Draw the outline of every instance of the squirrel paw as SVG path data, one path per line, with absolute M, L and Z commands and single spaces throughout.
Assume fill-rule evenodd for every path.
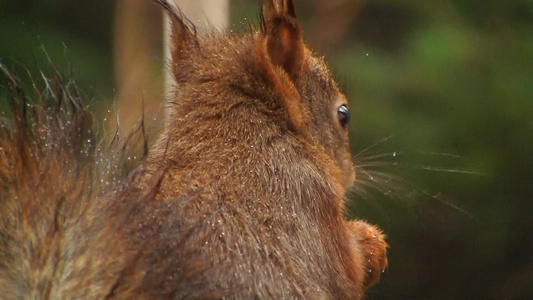
M 365 266 L 364 269 L 366 274 L 365 279 L 364 288 L 365 290 L 374 284 L 378 282 L 381 274 L 387 268 L 388 262 L 386 253 L 388 245 L 385 241 L 385 235 L 376 227 L 360 220 L 348 221 L 347 226 L 352 237 L 357 240 L 361 248 L 361 252 Z

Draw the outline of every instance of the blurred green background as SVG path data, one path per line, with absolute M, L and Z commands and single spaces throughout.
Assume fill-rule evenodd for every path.
M 349 214 L 379 225 L 387 234 L 390 245 L 388 270 L 383 274 L 381 283 L 369 291 L 368 299 L 533 299 L 533 226 L 530 220 L 533 209 L 533 0 L 496 1 L 452 0 L 301 1 L 295 0 L 306 39 L 315 50 L 326 58 L 351 102 L 352 115 L 351 136 L 355 160 L 360 167 L 358 174 L 359 183 L 350 194 Z M 78 84 L 94 101 L 112 103 L 115 98 L 114 42 L 113 29 L 117 5 L 111 0 L 84 0 L 14 1 L 0 0 L 0 61 L 9 66 L 20 64 L 35 72 L 36 65 L 47 66 L 43 46 L 59 70 L 73 69 Z M 242 29 L 245 17 L 256 22 L 258 2 L 250 0 L 230 0 L 231 28 Z M 161 55 L 150 59 L 161 65 Z M 4 82 L 0 91 L 5 95 Z

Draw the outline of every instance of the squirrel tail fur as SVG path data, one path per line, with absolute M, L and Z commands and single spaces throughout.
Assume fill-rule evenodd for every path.
M 103 144 L 97 142 L 98 134 L 93 127 L 93 117 L 81 99 L 81 95 L 73 81 L 66 82 L 52 66 L 54 73 L 51 78 L 43 77 L 45 87 L 40 89 L 33 85 L 36 101 L 31 101 L 19 81 L 5 66 L 0 64 L 0 71 L 5 77 L 10 116 L 0 118 L 0 299 L 110 298 L 135 255 L 131 248 L 124 246 L 119 228 L 125 220 L 125 215 L 117 215 L 117 210 L 110 209 L 116 204 L 117 198 L 108 196 L 117 187 L 124 172 L 114 162 L 123 152 L 118 145 L 104 148 Z

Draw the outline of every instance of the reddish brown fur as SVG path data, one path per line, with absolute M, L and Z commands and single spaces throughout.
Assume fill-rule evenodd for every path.
M 242 36 L 216 34 L 205 37 L 196 37 L 175 13 L 173 19 L 173 70 L 177 84 L 169 100 L 168 117 L 164 132 L 156 143 L 147 162 L 148 170 L 157 170 L 163 166 L 169 170 L 162 182 L 158 200 L 167 203 L 183 203 L 176 196 L 199 190 L 200 195 L 187 198 L 186 209 L 177 213 L 192 219 L 194 225 L 217 211 L 213 226 L 199 230 L 193 242 L 185 242 L 184 248 L 207 250 L 199 266 L 193 265 L 186 273 L 203 274 L 205 282 L 201 284 L 205 290 L 228 291 L 220 295 L 244 297 L 283 297 L 358 298 L 386 265 L 385 244 L 379 230 L 361 221 L 350 223 L 343 218 L 344 195 L 354 178 L 347 133 L 338 123 L 336 109 L 347 101 L 339 91 L 324 62 L 305 48 L 291 1 L 267 1 L 263 9 L 263 23 L 260 32 Z M 372 248 L 376 258 L 368 262 L 367 248 Z M 376 233 L 376 240 L 367 238 L 367 231 Z M 202 297 L 201 291 L 193 295 Z
M 91 115 L 83 107 L 74 85 L 64 83 L 56 73 L 53 79 L 47 80 L 47 88 L 38 92 L 39 100 L 37 105 L 28 101 L 16 79 L 0 64 L 9 84 L 12 120 L 0 119 L 0 299 L 31 299 L 104 298 L 112 289 L 114 282 L 120 277 L 120 273 L 130 260 L 127 250 L 120 241 L 117 225 L 123 219 L 116 215 L 116 223 L 110 222 L 109 203 L 98 195 L 109 189 L 99 181 L 108 181 L 117 172 L 103 167 L 108 163 L 96 154 Z M 102 164 L 102 169 L 96 164 L 97 160 Z
M 0 235 L 5 238 L 0 245 L 0 291 L 14 291 L 4 297 L 67 298 L 72 297 L 95 298 L 281 298 L 360 299 L 368 287 L 376 282 L 387 263 L 385 238 L 377 228 L 361 221 L 348 221 L 343 217 L 344 196 L 355 177 L 346 129 L 338 123 L 337 108 L 348 103 L 338 88 L 324 62 L 305 47 L 291 0 L 267 0 L 263 8 L 263 22 L 260 31 L 241 36 L 215 33 L 199 38 L 165 0 L 156 0 L 171 14 L 173 36 L 172 65 L 176 86 L 169 97 L 167 119 L 162 133 L 139 168 L 127 177 L 119 176 L 119 171 L 100 172 L 100 154 L 80 133 L 87 129 L 84 122 L 74 124 L 70 133 L 65 133 L 61 125 L 43 123 L 44 131 L 28 129 L 24 122 L 12 125 L 1 141 L 0 170 L 2 205 Z M 48 114 L 44 109 L 32 120 L 39 124 L 51 116 L 71 118 L 73 114 Z M 97 185 L 110 175 L 114 179 L 109 190 Z M 38 148 L 42 140 L 55 141 L 52 146 Z M 82 109 L 73 120 L 88 120 Z M 88 147 L 90 151 L 83 158 L 76 154 Z M 111 154 L 104 166 L 110 166 L 115 156 Z M 39 155 L 25 155 L 27 151 L 38 151 Z M 72 99 L 68 97 L 64 107 L 70 107 Z M 43 178 L 43 169 L 52 174 Z M 14 115 L 25 113 L 15 108 Z

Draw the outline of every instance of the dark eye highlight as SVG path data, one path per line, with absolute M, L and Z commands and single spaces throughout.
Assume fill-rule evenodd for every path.
M 341 105 L 338 109 L 337 113 L 339 122 L 341 126 L 345 129 L 349 129 L 348 128 L 350 121 L 350 113 L 348 107 L 345 105 Z

